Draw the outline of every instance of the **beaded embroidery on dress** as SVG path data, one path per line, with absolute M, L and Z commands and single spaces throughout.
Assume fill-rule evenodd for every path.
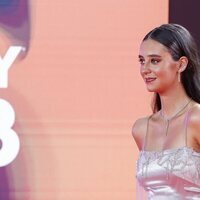
M 174 149 L 165 150 L 160 152 L 154 151 L 141 151 L 140 154 L 139 158 L 139 162 L 137 162 L 137 168 L 139 172 L 141 168 L 141 175 L 143 176 L 147 175 L 148 171 L 148 168 L 151 163 L 155 162 L 165 170 L 167 174 L 172 173 L 175 175 L 185 179 L 185 180 L 196 183 L 200 187 L 200 153 L 195 152 L 194 150 L 190 148 L 185 146 L 185 147 Z M 200 192 L 200 188 L 199 189 Z
M 162 151 L 145 151 L 144 149 L 140 151 L 139 158 L 137 162 L 137 180 L 141 187 L 147 192 L 148 200 L 200 200 L 200 153 L 196 152 L 191 148 L 186 146 L 174 149 L 166 149 Z M 142 198 L 138 200 L 143 200 Z

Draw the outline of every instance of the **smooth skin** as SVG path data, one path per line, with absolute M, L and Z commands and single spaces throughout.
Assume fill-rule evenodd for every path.
M 147 90 L 150 92 L 156 92 L 160 95 L 163 114 L 166 118 L 170 118 L 176 114 L 180 110 L 184 107 L 190 99 L 185 92 L 182 83 L 178 81 L 178 76 L 187 68 L 188 61 L 187 57 L 182 57 L 177 61 L 173 60 L 172 56 L 166 47 L 160 43 L 151 39 L 146 39 L 148 40 L 143 41 L 140 47 L 139 53 L 140 71 L 142 77 L 146 85 Z M 152 150 L 160 151 L 167 148 L 175 148 L 183 146 L 183 142 L 178 138 L 181 136 L 174 131 L 173 135 L 170 133 L 166 138 L 165 131 L 165 121 L 161 118 L 160 111 L 153 114 L 150 125 L 152 130 L 154 130 L 154 134 L 150 135 L 150 144 L 148 145 L 148 149 Z M 187 131 L 187 146 L 193 149 L 198 152 L 200 152 L 200 104 L 193 101 L 183 111 L 178 118 L 171 121 L 170 126 L 174 127 L 175 130 L 181 129 L 177 126 L 183 126 L 182 121 L 184 115 L 189 108 L 189 115 Z M 142 150 L 145 138 L 147 123 L 147 117 L 136 120 L 132 130 L 132 134 L 138 146 L 139 150 Z

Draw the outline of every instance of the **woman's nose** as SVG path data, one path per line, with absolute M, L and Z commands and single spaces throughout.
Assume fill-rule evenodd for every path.
M 150 67 L 148 63 L 146 63 L 142 65 L 141 68 L 141 73 L 146 74 L 150 73 L 151 72 Z

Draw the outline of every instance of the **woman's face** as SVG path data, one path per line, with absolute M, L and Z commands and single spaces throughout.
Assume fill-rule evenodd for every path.
M 148 40 L 143 41 L 140 47 L 139 54 L 139 61 L 141 66 L 140 71 L 141 75 L 143 78 L 146 84 L 148 91 L 153 92 L 162 93 L 170 90 L 174 88 L 175 85 L 179 84 L 178 81 L 178 73 L 179 65 L 180 65 L 179 61 L 174 61 L 171 55 L 166 47 L 160 43 L 156 41 L 151 39 L 146 39 Z

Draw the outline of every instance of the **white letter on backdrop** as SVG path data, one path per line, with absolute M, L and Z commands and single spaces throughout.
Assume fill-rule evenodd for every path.
M 0 88 L 7 88 L 8 86 L 8 70 L 11 66 L 17 57 L 19 55 L 20 51 L 24 49 L 24 47 L 20 46 L 11 46 L 7 51 L 4 57 L 2 58 L 0 55 Z

